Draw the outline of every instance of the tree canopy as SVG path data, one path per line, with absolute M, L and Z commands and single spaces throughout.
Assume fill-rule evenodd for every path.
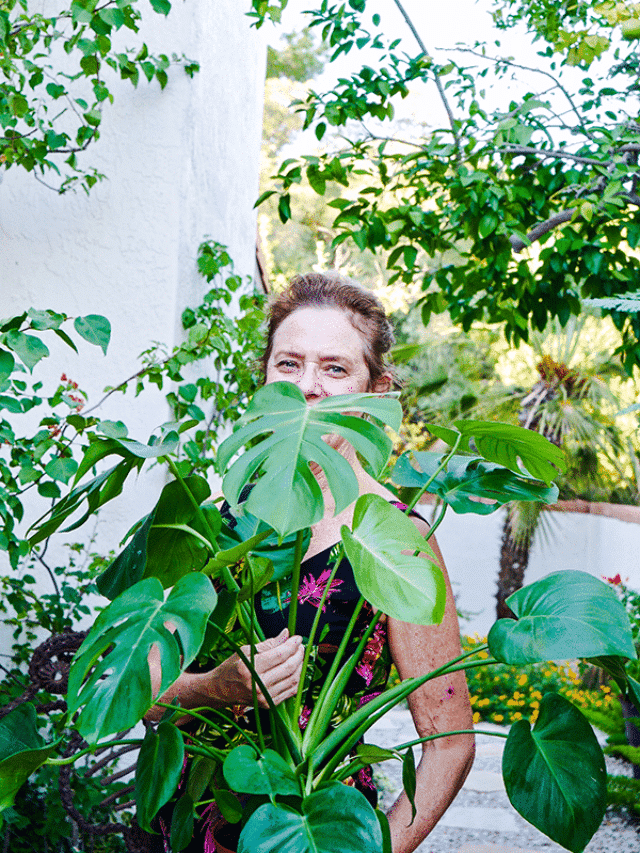
M 294 105 L 322 144 L 322 150 L 283 161 L 262 199 L 275 194 L 282 222 L 299 216 L 291 190 L 306 182 L 321 197 L 337 184 L 341 195 L 326 202 L 333 211 L 334 246 L 346 241 L 384 256 L 392 281 L 420 282 L 422 319 L 445 311 L 466 330 L 477 320 L 503 324 L 507 338 L 517 344 L 556 318 L 563 324 L 582 311 L 583 300 L 595 300 L 622 332 L 621 356 L 628 371 L 640 365 L 640 278 L 637 268 L 640 228 L 638 88 L 640 17 L 635 4 L 581 0 L 495 0 L 492 13 L 496 37 L 522 23 L 538 49 L 535 66 L 520 65 L 513 57 L 501 55 L 499 40 L 491 47 L 477 42 L 442 53 L 421 40 L 421 22 L 411 20 L 400 0 L 351 0 L 337 4 L 323 0 L 305 13 L 307 25 L 320 33 L 332 52 L 330 61 L 349 55 L 354 69 L 326 91 L 313 89 Z M 400 136 L 392 123 L 397 105 L 419 81 L 436 87 L 448 120 L 445 125 Z M 389 39 L 382 18 L 385 8 L 396 5 L 407 22 L 407 38 Z M 257 25 L 269 16 L 277 21 L 287 3 L 253 2 Z M 496 108 L 500 80 L 517 79 L 519 96 L 508 93 Z

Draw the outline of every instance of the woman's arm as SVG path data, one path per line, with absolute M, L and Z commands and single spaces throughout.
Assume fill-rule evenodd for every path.
M 202 673 L 183 673 L 159 699 L 168 703 L 177 698 L 183 708 L 209 707 L 218 708 L 239 704 L 251 706 L 253 702 L 250 672 L 237 654 L 233 654 L 213 670 Z M 296 694 L 304 653 L 300 636 L 289 637 L 285 628 L 279 635 L 256 644 L 255 667 L 275 705 Z M 161 660 L 158 650 L 155 645 L 148 656 L 153 696 L 157 693 L 161 679 Z M 152 721 L 160 719 L 165 709 L 154 705 L 144 717 Z M 262 693 L 258 689 L 258 704 L 262 707 L 269 707 Z M 249 645 L 241 648 L 246 656 L 250 656 Z M 186 715 L 180 722 L 188 720 Z
M 474 756 L 474 735 L 459 735 L 441 738 L 424 744 L 418 769 L 415 801 L 417 815 L 411 824 L 411 805 L 405 793 L 401 794 L 388 813 L 394 853 L 412 853 L 433 828 L 459 791 L 471 767 Z M 391 653 L 401 679 L 426 674 L 460 654 L 459 626 L 449 579 L 437 544 L 431 539 L 431 544 L 443 571 L 448 592 L 444 618 L 440 625 L 417 626 L 389 618 L 388 633 Z M 448 676 L 443 676 L 429 682 L 409 696 L 409 705 L 418 736 L 423 737 L 440 732 L 473 728 L 473 718 L 464 673 L 458 672 Z M 421 533 L 428 536 L 428 527 L 424 521 L 414 520 Z

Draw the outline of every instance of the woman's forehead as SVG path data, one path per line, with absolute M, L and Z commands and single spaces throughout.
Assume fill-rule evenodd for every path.
M 273 353 L 283 351 L 304 355 L 303 350 L 321 354 L 322 357 L 346 355 L 352 358 L 364 358 L 364 342 L 361 334 L 354 326 L 348 313 L 339 309 L 319 307 L 298 308 L 282 321 L 274 335 Z

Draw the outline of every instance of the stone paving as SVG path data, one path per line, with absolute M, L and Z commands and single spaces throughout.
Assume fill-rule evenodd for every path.
M 505 791 L 501 773 L 501 759 L 504 739 L 481 734 L 476 736 L 476 760 L 462 790 L 436 827 L 415 853 L 559 853 L 564 850 L 524 820 L 511 806 Z M 636 829 L 617 817 L 607 815 L 603 824 L 586 848 L 585 853 L 640 853 L 640 835 Z M 407 709 L 394 709 L 370 730 L 367 740 L 380 746 L 393 746 L 415 738 L 411 715 Z M 376 777 L 382 790 L 382 807 L 388 809 L 402 787 L 400 761 L 389 761 L 377 766 Z M 476 727 L 484 731 L 506 731 L 499 727 L 484 723 Z M 416 759 L 420 758 L 416 747 Z

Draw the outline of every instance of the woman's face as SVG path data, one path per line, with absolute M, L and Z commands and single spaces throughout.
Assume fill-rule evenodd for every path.
M 371 390 L 369 370 L 364 357 L 364 343 L 361 335 L 351 322 L 348 315 L 339 309 L 307 307 L 297 309 L 283 320 L 274 334 L 272 351 L 267 364 L 266 384 L 278 381 L 290 381 L 298 386 L 309 403 L 330 396 L 349 393 L 361 393 Z

